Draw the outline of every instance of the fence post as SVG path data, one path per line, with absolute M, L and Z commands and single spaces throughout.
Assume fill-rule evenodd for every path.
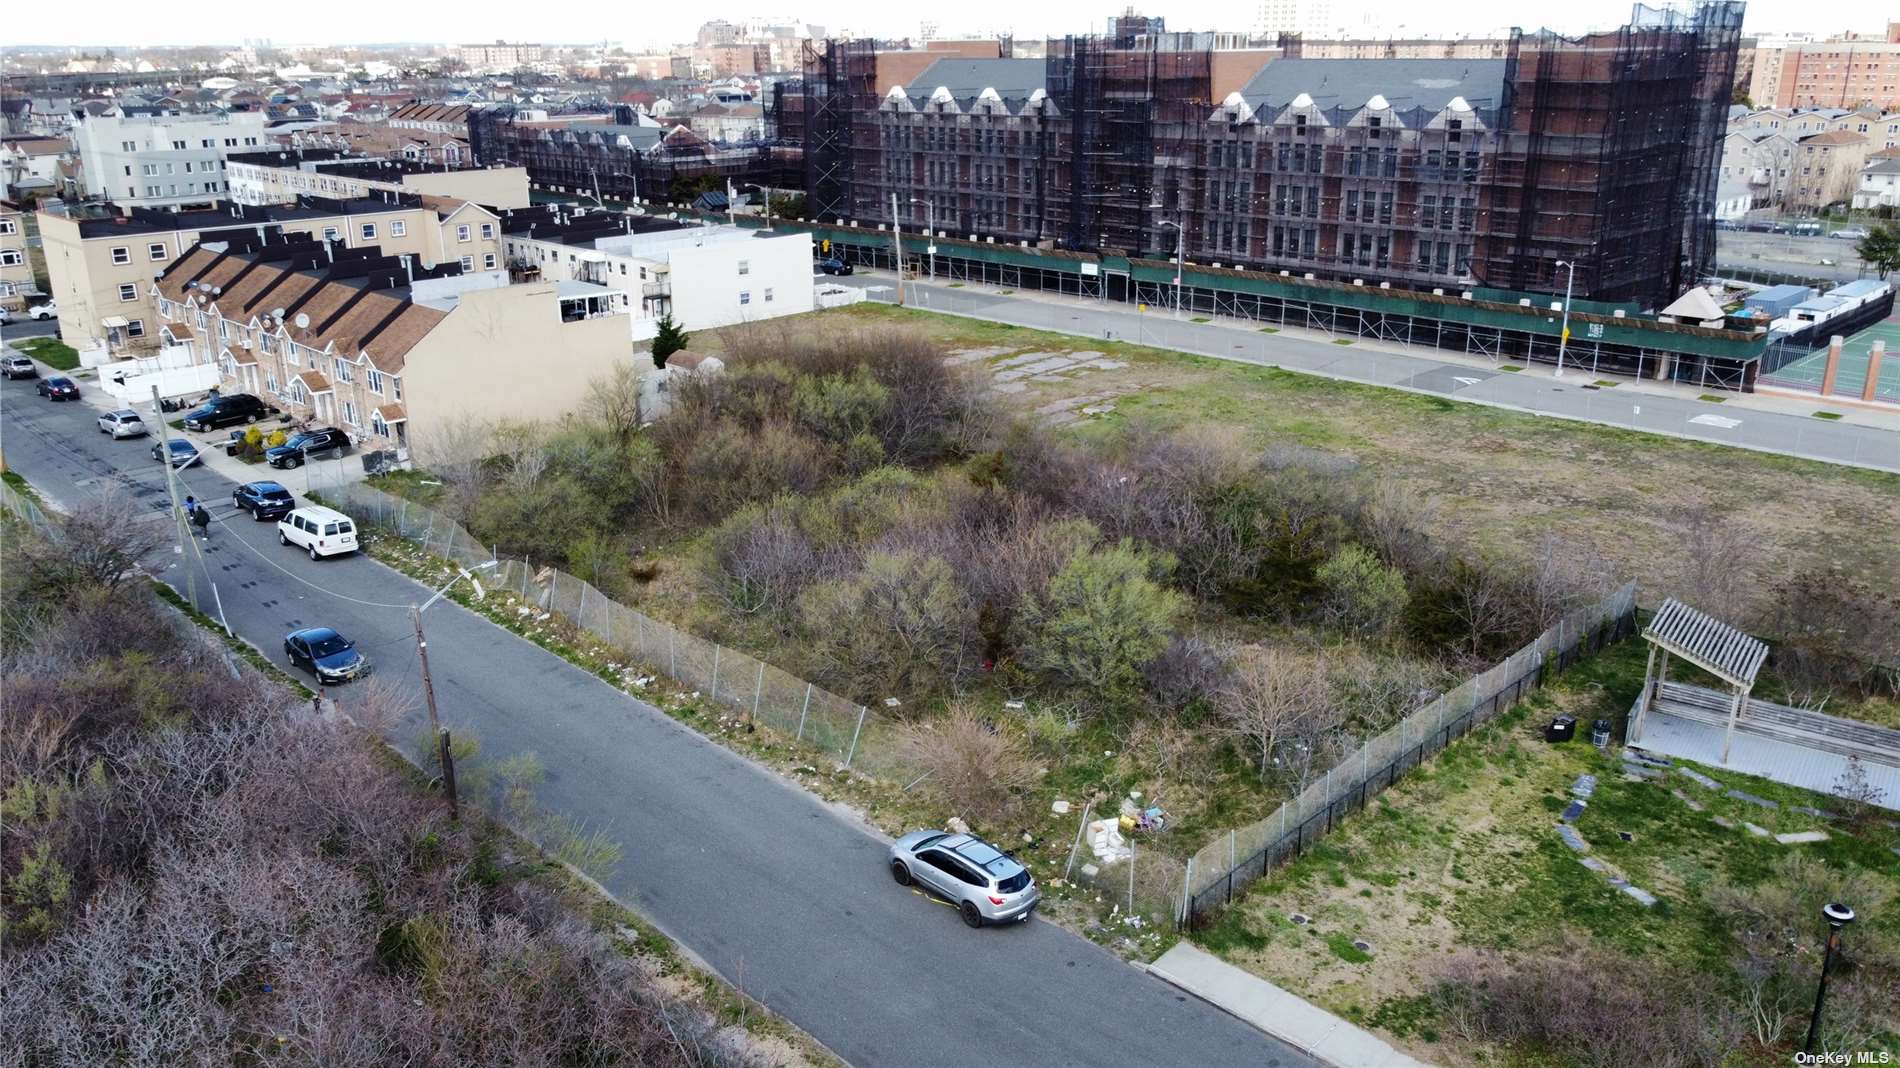
M 1128 843 L 1130 851 L 1129 866 L 1129 883 L 1127 912 L 1131 916 L 1135 914 L 1134 895 L 1136 856 L 1136 839 L 1130 836 Z
M 585 610 L 587 602 L 587 594 L 590 584 L 583 581 L 579 600 L 578 617 L 576 621 L 580 627 L 584 630 L 586 629 L 586 617 Z
M 808 682 L 805 693 L 795 740 L 802 741 L 802 735 L 808 713 L 813 685 Z
M 1092 799 L 1084 803 L 1085 807 L 1075 840 L 1072 844 L 1072 849 L 1065 867 L 1063 879 L 1067 880 L 1073 867 L 1075 856 L 1088 823 L 1088 817 L 1092 807 Z
M 1188 918 L 1191 900 L 1191 881 L 1194 858 L 1190 856 L 1184 872 L 1182 904 L 1177 917 L 1177 926 L 1184 925 Z
M 860 705 L 860 713 L 844 766 L 848 770 L 850 769 L 867 710 L 865 706 Z
M 721 645 L 715 644 L 715 657 L 712 669 L 712 679 L 710 689 L 710 702 L 715 705 L 717 701 L 718 673 L 722 649 Z
M 762 689 L 764 663 L 761 659 L 758 664 L 757 676 L 755 682 L 755 697 L 752 708 L 752 719 L 757 719 Z
M 1230 828 L 1229 857 L 1229 868 L 1230 872 L 1237 867 L 1237 858 L 1236 831 Z
M 676 630 L 669 625 L 667 629 L 669 649 L 669 676 L 677 683 L 681 681 L 678 676 L 676 658 Z

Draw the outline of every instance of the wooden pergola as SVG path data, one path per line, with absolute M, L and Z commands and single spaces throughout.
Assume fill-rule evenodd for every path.
M 1672 598 L 1661 605 L 1642 635 L 1650 647 L 1643 688 L 1629 734 L 1631 743 L 1640 741 L 1646 716 L 1667 679 L 1672 654 L 1722 680 L 1734 691 L 1724 736 L 1722 762 L 1727 765 L 1735 726 L 1748 706 L 1749 695 L 1768 650 L 1763 642 L 1725 623 Z

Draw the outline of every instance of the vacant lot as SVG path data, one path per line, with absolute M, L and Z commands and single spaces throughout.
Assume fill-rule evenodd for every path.
M 1547 745 L 1538 730 L 1559 709 L 1588 720 L 1626 709 L 1642 676 L 1642 644 L 1632 640 L 1586 663 L 1402 782 L 1306 856 L 1261 883 L 1198 938 L 1226 958 L 1335 1011 L 1372 1026 L 1434 1063 L 1477 1063 L 1487 1043 L 1471 1041 L 1432 993 L 1454 953 L 1488 950 L 1502 960 L 1600 953 L 1611 961 L 1649 962 L 1712 978 L 1723 1004 L 1734 1010 L 1741 995 L 1737 914 L 1721 895 L 1776 887 L 1787 879 L 1786 865 L 1807 860 L 1807 884 L 1860 883 L 1860 896 L 1890 901 L 1900 886 L 1899 836 L 1891 824 L 1876 823 L 1856 833 L 1791 807 L 1842 808 L 1840 802 L 1717 769 L 1699 769 L 1723 784 L 1781 804 L 1772 810 L 1729 797 L 1672 770 L 1656 781 L 1628 781 L 1616 749 L 1604 755 L 1583 742 Z M 1614 890 L 1560 841 L 1555 828 L 1578 777 L 1594 774 L 1600 782 L 1575 826 L 1595 858 L 1659 900 L 1649 908 Z M 1890 905 L 1865 909 L 1856 936 L 1891 947 L 1900 936 L 1900 922 Z M 1733 1043 L 1756 1051 L 1733 1063 L 1766 1063 L 1800 1031 L 1788 1022 L 1779 1042 L 1761 1043 L 1751 1025 Z M 1749 822 L 1773 834 L 1824 830 L 1826 841 L 1786 846 L 1745 829 Z M 1876 1030 L 1889 1032 L 1874 1045 L 1893 1041 L 1894 1003 L 1888 999 Z M 1786 991 L 1790 1021 L 1808 1005 L 1799 985 Z M 1819 947 L 1819 932 L 1801 930 L 1800 952 Z M 1810 919 L 1820 900 L 1798 904 Z
M 1180 426 L 1211 422 L 1244 429 L 1263 444 L 1292 442 L 1349 456 L 1421 491 L 1438 506 L 1431 525 L 1506 555 L 1525 551 L 1550 529 L 1589 539 L 1616 570 L 1640 581 L 1647 604 L 1677 589 L 1685 553 L 1681 535 L 1686 511 L 1701 505 L 1746 529 L 1744 565 L 1760 566 L 1770 581 L 1808 566 L 1837 565 L 1890 588 L 1900 579 L 1900 477 L 1564 421 L 1121 343 L 1109 343 L 878 305 L 862 304 L 825 315 L 862 321 L 904 323 L 998 368 L 1020 354 L 1091 352 L 1124 366 L 1048 372 L 1010 379 L 1009 401 L 1055 422 L 1073 422 L 1079 433 L 1108 433 L 1133 424 Z

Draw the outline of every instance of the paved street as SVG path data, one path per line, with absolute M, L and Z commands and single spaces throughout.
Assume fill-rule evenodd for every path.
M 1138 312 L 1133 306 L 1040 294 L 999 295 L 992 289 L 906 281 L 905 302 L 918 308 L 1088 337 L 1121 340 L 1357 382 L 1422 392 L 1527 412 L 1869 468 L 1900 472 L 1900 417 L 1835 406 L 1831 410 L 1848 413 L 1839 423 L 1815 419 L 1812 412 L 1830 406 L 1819 398 L 1783 400 L 1732 395 L 1733 403 L 1713 404 L 1678 386 L 1623 381 L 1617 388 L 1596 389 L 1585 366 L 1558 380 L 1544 364 L 1511 374 L 1479 359 L 1465 359 L 1424 346 L 1400 352 L 1368 341 L 1341 347 L 1318 335 L 1303 337 L 1292 331 L 1264 335 L 1251 323 L 1219 320 L 1206 324 L 1174 319 L 1167 311 Z M 837 281 L 872 289 L 877 300 L 896 297 L 887 271 L 854 275 Z
M 1856 250 L 1857 241 L 1845 238 L 1811 237 L 1723 230 L 1717 232 L 1716 273 L 1731 270 L 1771 272 L 1806 278 L 1848 281 L 1862 276 L 1864 269 Z
M 532 749 L 548 770 L 541 801 L 613 836 L 626 854 L 605 885 L 722 974 L 855 1065 L 1309 1065 L 1312 1061 L 1047 922 L 971 932 L 954 914 L 894 885 L 883 866 L 884 840 L 837 810 L 580 670 L 445 600 L 427 612 L 431 659 L 444 720 L 480 735 L 485 762 Z M 381 676 L 419 698 L 394 740 L 409 745 L 424 726 L 407 606 L 429 591 L 366 557 L 316 561 L 277 544 L 273 526 L 230 510 L 231 481 L 194 465 L 184 475 L 190 493 L 218 507 L 198 587 L 207 612 L 219 611 L 207 588 L 213 581 L 231 627 L 274 657 L 281 656 L 281 636 L 297 626 L 331 625 L 357 640 Z M 118 487 L 159 522 L 167 501 L 161 469 L 149 458 L 150 438 L 114 442 L 96 433 L 91 403 L 52 404 L 34 397 L 32 382 L 0 382 L 0 442 L 9 465 L 62 507 L 83 507 L 101 488 Z M 182 567 L 173 566 L 166 579 L 183 589 Z
M 21 316 L 16 322 L 0 327 L 0 341 L 14 341 L 41 336 L 58 336 L 58 318 L 35 320 Z

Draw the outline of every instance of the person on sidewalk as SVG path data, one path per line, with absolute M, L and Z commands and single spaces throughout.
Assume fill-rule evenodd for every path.
M 210 516 L 207 508 L 199 506 L 191 514 L 191 521 L 197 527 L 200 534 L 208 541 Z
M 193 519 L 198 506 L 194 496 L 188 495 L 186 496 L 183 506 L 188 522 Z

